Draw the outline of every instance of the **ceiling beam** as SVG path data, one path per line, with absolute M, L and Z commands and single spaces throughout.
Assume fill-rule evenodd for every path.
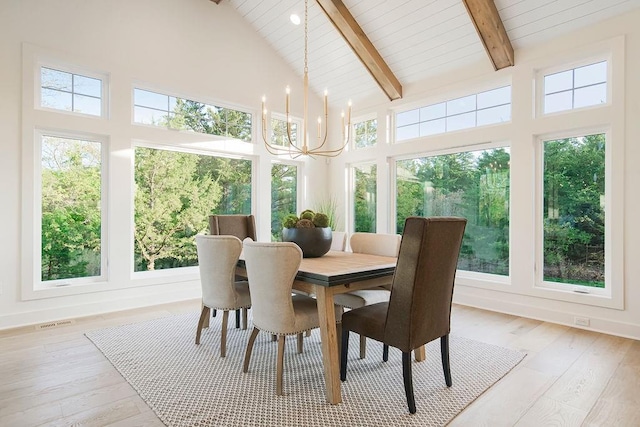
M 508 36 L 493 0 L 462 0 L 474 25 L 491 60 L 496 71 L 514 65 L 514 51 Z
M 341 0 L 315 0 L 332 23 L 352 49 L 390 100 L 395 100 L 402 97 L 402 86 L 389 67 Z

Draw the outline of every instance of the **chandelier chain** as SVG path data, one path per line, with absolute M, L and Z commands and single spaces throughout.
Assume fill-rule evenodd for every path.
M 305 15 L 304 19 L 305 23 L 304 34 L 305 32 L 304 45 L 304 72 L 307 73 L 308 71 L 308 0 L 305 0 Z

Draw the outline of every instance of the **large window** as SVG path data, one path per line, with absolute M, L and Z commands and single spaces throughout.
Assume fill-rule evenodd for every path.
M 607 101 L 607 61 L 601 62 L 544 76 L 544 113 L 550 113 L 606 103 Z
M 198 233 L 206 233 L 208 229 L 208 214 L 251 214 L 251 187 L 252 165 L 250 160 L 234 159 L 145 147 L 136 147 L 135 152 L 135 237 L 134 245 L 135 271 L 147 271 L 198 265 L 197 254 L 193 238 Z
M 464 152 L 396 161 L 396 192 L 397 232 L 402 233 L 405 219 L 409 216 L 462 216 L 468 220 L 459 260 L 458 268 L 464 270 L 502 275 L 509 275 L 509 216 L 510 156 L 508 147 Z
M 353 166 L 354 180 L 354 232 L 376 232 L 377 181 L 376 164 L 362 164 Z
M 282 237 L 282 219 L 289 213 L 297 214 L 297 166 L 283 163 L 277 163 L 272 165 L 271 174 L 271 241 L 281 241 Z
M 543 192 L 543 256 L 544 260 L 543 279 L 548 282 L 555 282 L 592 287 L 605 287 L 605 153 L 606 139 L 604 133 L 579 137 L 544 141 Z
M 503 87 L 435 104 L 398 113 L 396 117 L 396 142 L 414 138 L 504 122 L 511 120 L 511 86 Z
M 251 141 L 252 135 L 252 114 L 231 109 L 210 105 L 195 101 L 171 96 L 136 88 L 134 92 L 134 122 L 136 123 L 167 127 L 180 130 L 189 130 L 202 133 L 230 137 L 246 141 Z
M 41 281 L 53 286 L 91 281 L 95 281 L 106 276 L 104 267 L 106 256 L 104 249 L 103 228 L 104 209 L 103 196 L 103 148 L 101 142 L 51 135 L 43 135 L 40 140 L 41 158 L 40 180 L 41 184 Z M 75 280 L 83 278 L 94 278 L 91 280 Z
M 287 121 L 283 119 L 272 117 L 271 120 L 272 137 L 271 142 L 272 144 L 285 147 L 289 145 L 289 132 L 291 137 L 291 142 L 297 143 L 298 122 L 293 120 L 289 122 L 290 132 L 287 131 Z
M 81 75 L 46 67 L 41 67 L 40 72 L 40 104 L 42 107 L 96 116 L 102 116 L 102 95 L 103 91 L 102 87 L 103 83 L 101 79 Z
M 358 122 L 353 125 L 354 131 L 354 145 L 356 149 L 375 146 L 377 142 L 377 119 L 371 119 Z

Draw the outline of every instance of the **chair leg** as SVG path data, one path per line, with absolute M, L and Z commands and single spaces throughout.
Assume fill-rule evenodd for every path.
M 412 381 L 411 352 L 402 352 L 403 375 L 405 391 L 408 406 L 410 414 L 414 414 L 416 410 Z
M 447 387 L 452 387 L 452 381 L 450 368 L 449 351 L 449 336 L 448 334 L 441 337 L 440 341 L 441 345 L 441 349 L 442 363 L 445 379 Z
M 305 334 L 306 337 L 310 337 L 311 335 L 311 330 L 307 330 Z
M 283 366 L 284 358 L 285 342 L 286 336 L 281 334 L 278 338 L 277 368 L 276 377 L 277 375 L 276 382 L 276 395 L 283 395 Z
M 246 373 L 248 372 L 248 368 L 251 356 L 254 343 L 259 332 L 258 328 L 254 327 L 251 334 L 247 345 L 243 366 L 243 372 Z
M 272 342 L 277 341 L 277 336 L 274 334 L 272 334 L 271 339 Z
M 242 308 L 242 330 L 246 330 L 247 329 L 248 319 L 248 309 L 246 308 Z
M 216 317 L 217 313 L 217 311 L 218 310 L 214 309 L 212 311 L 212 317 Z
M 298 354 L 304 353 L 303 352 L 303 345 L 304 335 L 305 334 L 301 333 L 297 335 L 297 350 Z
M 347 359 L 348 350 L 349 334 L 349 329 L 342 329 L 341 339 L 340 368 L 340 377 L 341 381 L 346 381 Z
M 383 347 L 383 361 L 386 362 L 388 361 L 389 346 L 386 344 L 384 344 Z
M 221 333 L 220 349 L 220 353 L 221 357 L 225 357 L 226 355 L 226 340 L 227 330 L 229 311 L 225 310 L 223 312 L 222 326 Z
M 366 355 L 366 338 L 364 335 L 360 335 L 360 359 L 365 359 Z
M 200 345 L 200 339 L 202 330 L 204 325 L 205 319 L 207 319 L 210 308 L 206 306 L 203 306 L 200 318 L 197 327 L 196 339 L 195 343 Z
M 238 329 L 240 328 L 240 318 L 241 310 L 239 309 L 235 311 L 235 328 Z

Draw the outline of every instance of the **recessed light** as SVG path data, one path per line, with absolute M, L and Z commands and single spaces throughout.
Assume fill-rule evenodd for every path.
M 294 13 L 290 15 L 290 20 L 294 25 L 298 25 L 301 23 L 301 19 L 300 16 Z

